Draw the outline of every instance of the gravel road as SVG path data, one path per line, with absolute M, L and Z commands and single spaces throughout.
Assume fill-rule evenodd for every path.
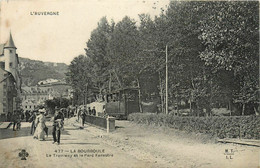
M 111 168 L 162 168 L 166 167 L 173 168 L 230 168 L 258 168 L 259 164 L 259 148 L 255 147 L 230 144 L 215 143 L 214 140 L 205 138 L 201 135 L 194 135 L 188 134 L 175 130 L 167 128 L 134 124 L 128 121 L 116 121 L 116 130 L 111 133 L 106 133 L 105 130 L 99 129 L 93 126 L 87 125 L 82 129 L 74 117 L 65 122 L 65 128 L 62 133 L 60 145 L 52 144 L 52 137 L 49 135 L 44 142 L 33 139 L 29 132 L 30 130 L 30 123 L 22 123 L 22 129 L 19 131 L 12 131 L 12 129 L 0 129 L 0 167 L 7 168 L 46 168 L 50 167 L 77 168 Z M 25 160 L 21 160 L 20 153 L 24 148 L 29 155 Z M 51 124 L 49 121 L 49 133 L 51 135 Z

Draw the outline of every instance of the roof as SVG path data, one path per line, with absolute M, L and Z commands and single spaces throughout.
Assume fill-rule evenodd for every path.
M 5 70 L 1 68 L 0 67 L 0 71 L 4 71 L 3 72 L 8 74 L 8 77 L 7 77 L 0 81 L 0 83 L 10 77 L 15 81 L 14 76 L 13 76 L 11 72 L 10 74 L 10 72 Z
M 12 73 L 2 68 L 0 68 L 0 70 L 4 71 L 6 73 L 10 74 Z
M 12 34 L 10 33 L 9 39 L 5 45 L 4 48 L 16 48 L 13 41 Z

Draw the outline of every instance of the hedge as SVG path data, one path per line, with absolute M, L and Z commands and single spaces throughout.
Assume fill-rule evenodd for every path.
M 235 138 L 256 139 L 260 139 L 260 116 L 223 116 L 201 117 L 192 117 L 194 116 L 185 117 L 175 116 L 171 114 L 167 115 L 165 114 L 143 113 L 133 113 L 128 116 L 128 120 L 135 122 L 139 124 L 145 124 L 152 125 L 165 126 L 181 130 L 188 132 L 192 132 L 209 134 L 215 136 L 219 138 Z

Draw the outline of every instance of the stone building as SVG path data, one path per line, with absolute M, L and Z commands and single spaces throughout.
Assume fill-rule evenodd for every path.
M 10 34 L 8 41 L 4 44 L 0 44 L 0 96 L 0 112 L 1 120 L 4 120 L 4 116 L 6 116 L 8 112 L 12 113 L 16 110 L 20 110 L 21 101 L 20 96 L 21 98 L 21 77 L 18 69 L 19 61 L 18 54 L 16 53 L 16 49 L 17 49 L 14 43 L 11 33 Z
M 0 68 L 0 79 L 2 79 L 0 82 L 0 121 L 5 121 L 8 112 L 12 113 L 17 107 L 16 108 L 16 103 L 15 103 L 17 95 L 16 82 L 12 74 L 9 72 Z
M 43 85 L 31 86 L 23 86 L 22 89 L 22 94 L 21 98 L 22 102 L 22 109 L 26 111 L 26 110 L 31 111 L 38 107 L 36 106 L 43 105 L 44 105 L 45 101 L 48 100 L 55 98 L 61 98 L 59 97 L 70 99 L 71 97 L 71 86 L 68 85 L 60 82 L 58 84 L 58 82 L 54 84 Z
M 37 108 L 37 106 L 42 105 L 44 105 L 45 101 L 51 99 L 53 99 L 53 92 L 54 92 L 52 87 L 48 87 L 34 86 L 26 86 L 22 87 L 22 94 L 21 98 L 22 102 L 22 109 L 25 111 L 31 111 Z

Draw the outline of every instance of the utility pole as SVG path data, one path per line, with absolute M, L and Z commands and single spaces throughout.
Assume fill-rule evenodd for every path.
M 60 109 L 62 104 L 61 101 L 62 97 L 62 93 L 60 93 Z
M 168 51 L 168 47 L 166 44 L 166 52 L 165 50 L 166 56 L 166 81 L 165 85 L 167 86 L 165 86 L 166 92 L 166 97 L 165 102 L 166 100 L 166 105 L 165 109 L 167 111 L 165 111 L 167 115 L 168 113 L 168 56 L 167 49 Z
M 166 92 L 165 99 L 165 113 L 168 114 L 168 45 L 166 45 L 165 51 L 149 50 L 144 50 L 142 51 L 151 52 L 163 52 L 164 54 L 164 51 L 166 55 L 166 59 L 165 61 L 166 65 L 165 70 L 166 68 L 166 72 L 165 87 Z M 164 97 L 164 95 L 161 96 Z M 163 105 L 162 106 L 163 108 Z
M 111 77 L 112 79 L 111 72 L 110 70 L 109 73 L 110 76 L 109 81 L 109 93 L 111 93 L 111 84 L 112 80 Z

